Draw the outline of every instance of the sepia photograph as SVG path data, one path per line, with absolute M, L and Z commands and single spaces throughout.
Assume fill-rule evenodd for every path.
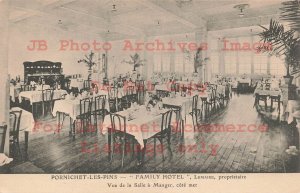
M 78 179 L 111 180 L 107 187 L 121 187 L 122 175 L 130 174 L 125 178 L 138 182 L 125 187 L 150 187 L 146 182 L 159 179 L 161 183 L 150 184 L 154 188 L 165 188 L 184 187 L 188 184 L 166 184 L 163 180 L 243 180 L 248 174 L 300 173 L 299 151 L 300 113 L 300 0 L 85 0 L 0 0 L 0 90 L 0 171 L 2 178 L 8 174 L 47 174 L 50 181 Z M 189 184 L 190 189 L 196 185 Z

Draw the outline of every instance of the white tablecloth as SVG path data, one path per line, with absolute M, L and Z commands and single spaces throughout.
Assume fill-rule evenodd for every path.
M 64 113 L 68 115 L 75 121 L 77 116 L 80 115 L 80 101 L 79 99 L 69 100 L 71 99 L 66 99 L 64 100 L 59 100 L 55 101 L 52 113 L 53 116 L 56 116 L 56 113 L 59 112 Z M 108 99 L 106 96 L 106 100 L 107 100 L 105 105 L 105 109 L 109 111 L 109 106 Z M 92 105 L 92 111 L 94 107 L 94 102 Z
M 41 102 L 43 100 L 42 97 L 42 91 L 22 91 L 21 93 L 20 91 L 19 98 L 20 102 L 22 101 L 22 97 L 30 100 L 30 104 L 37 102 Z M 61 95 L 67 94 L 67 91 L 65 90 L 54 90 L 53 99 L 54 100 L 59 99 L 63 96 Z
M 20 96 L 19 95 L 19 94 L 21 90 L 20 86 L 10 86 L 10 93 L 11 99 L 14 103 L 15 102 L 15 98 Z
M 286 112 L 288 113 L 288 117 L 287 122 L 290 124 L 293 120 L 294 116 L 293 118 L 293 113 L 300 110 L 300 101 L 298 100 L 289 100 L 287 105 Z
M 250 86 L 251 82 L 251 79 L 250 78 L 246 78 L 242 79 L 244 78 L 239 78 L 237 81 L 240 83 L 248 83 Z
M 171 91 L 171 84 L 167 85 L 168 84 L 160 84 L 162 85 L 157 85 L 155 86 L 155 90 Z
M 181 117 L 183 118 L 188 114 L 191 112 L 192 108 L 192 100 L 193 102 L 192 96 L 180 97 L 182 96 L 177 96 L 174 98 L 167 97 L 162 99 L 163 104 L 167 105 L 171 105 L 181 107 Z
M 70 87 L 73 88 L 71 87 L 78 88 L 79 90 L 83 89 L 84 85 L 84 81 L 81 77 L 80 79 L 70 79 Z
M 29 112 L 25 110 L 18 107 L 14 107 L 9 110 L 11 111 L 18 111 L 22 110 L 22 113 L 20 121 L 20 131 L 29 131 L 29 132 L 33 131 L 35 124 L 35 123 L 32 113 Z M 10 120 L 12 124 L 13 119 L 10 119 Z
M 37 91 L 41 91 L 46 89 L 50 89 L 50 85 L 36 85 L 35 91 L 36 90 Z
M 144 106 L 144 110 L 139 111 L 138 115 L 140 115 L 135 119 L 128 121 L 126 121 L 126 132 L 129 134 L 134 136 L 137 141 L 141 146 L 142 149 L 144 146 L 143 140 L 151 137 L 157 133 L 161 131 L 161 127 L 162 115 L 159 113 L 155 113 L 147 111 L 146 110 Z M 110 115 L 106 115 L 104 120 L 102 133 L 105 134 L 108 132 L 108 128 L 111 128 L 111 122 Z M 117 113 L 121 115 L 126 116 L 127 115 L 127 111 L 122 111 Z M 165 112 L 165 110 L 162 111 Z
M 275 96 L 280 96 L 278 95 L 282 96 L 282 94 L 281 90 L 264 90 L 256 88 L 254 92 L 254 96 L 256 94 L 262 95 Z

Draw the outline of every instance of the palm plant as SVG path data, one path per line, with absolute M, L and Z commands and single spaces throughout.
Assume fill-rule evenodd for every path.
M 271 19 L 270 22 L 269 28 L 260 25 L 264 30 L 263 32 L 259 33 L 259 35 L 264 43 L 263 42 L 262 46 L 258 47 L 258 51 L 267 52 L 269 52 L 269 54 L 274 55 L 278 57 L 283 56 L 285 56 L 285 59 L 287 72 L 286 77 L 290 76 L 289 69 L 291 67 L 295 67 L 299 65 L 297 58 L 298 53 L 296 53 L 296 49 L 298 42 L 300 38 L 295 36 L 296 31 L 292 29 L 286 31 L 284 25 L 278 22 Z M 270 50 L 270 45 L 268 44 L 271 44 L 271 48 Z
M 201 53 L 202 49 L 203 48 L 199 47 L 196 52 L 194 59 L 194 73 L 198 73 L 197 69 L 205 64 L 205 62 L 209 60 L 208 56 L 207 58 L 206 56 L 203 60 L 201 57 Z
M 123 60 L 122 62 L 127 63 L 133 65 L 133 71 L 136 71 L 136 67 L 137 68 L 144 65 L 144 62 L 147 60 L 142 60 L 139 55 L 140 54 L 135 53 L 134 55 L 130 55 L 131 61 L 127 61 Z
M 78 63 L 84 63 L 88 66 L 88 70 L 92 70 L 92 67 L 97 64 L 96 63 L 94 60 L 94 56 L 95 54 L 91 51 L 92 52 L 88 55 L 85 55 L 85 58 L 83 59 L 78 60 Z

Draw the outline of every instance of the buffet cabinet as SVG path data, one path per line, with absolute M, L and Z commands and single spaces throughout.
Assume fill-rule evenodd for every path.
M 64 80 L 64 76 L 63 72 L 62 65 L 60 62 L 42 61 L 38 61 L 34 62 L 25 62 L 23 63 L 24 67 L 24 82 L 28 84 L 32 81 L 34 81 L 37 83 L 42 80 L 45 82 L 43 83 L 51 86 L 55 84 L 55 82 L 60 82 L 61 84 Z

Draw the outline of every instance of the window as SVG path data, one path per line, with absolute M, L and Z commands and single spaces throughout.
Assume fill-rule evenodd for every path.
M 183 73 L 184 72 L 184 68 L 183 55 L 182 53 L 177 53 L 175 57 L 175 72 L 179 72 Z
M 280 58 L 275 56 L 271 56 L 270 59 L 270 73 L 271 75 L 282 76 L 286 73 L 286 69 L 285 67 L 284 60 Z
M 236 52 L 234 51 L 227 51 L 224 56 L 224 57 L 225 73 L 230 74 L 236 74 Z
M 162 55 L 162 71 L 165 72 L 170 72 L 170 55 L 169 53 L 165 53 L 163 54 Z
M 237 54 L 239 54 L 239 74 L 250 74 L 251 72 L 251 64 L 252 52 L 250 51 L 241 51 Z
M 191 54 L 185 54 L 184 59 L 184 65 L 185 69 L 184 72 L 187 73 L 192 73 L 194 70 L 194 62 L 192 57 Z
M 153 71 L 156 72 L 161 72 L 161 55 L 158 53 L 154 53 L 153 58 Z
M 218 74 L 219 72 L 219 53 L 217 52 L 212 52 L 210 58 L 211 69 L 212 73 Z
M 253 50 L 253 57 L 254 73 L 263 74 L 267 74 L 268 62 L 268 54 L 266 53 L 261 52 L 257 53 Z M 262 39 L 258 36 L 253 36 L 253 44 L 257 44 L 261 42 L 260 39 Z
M 268 59 L 268 55 L 265 53 L 255 53 L 253 56 L 254 73 L 263 74 L 267 74 Z

